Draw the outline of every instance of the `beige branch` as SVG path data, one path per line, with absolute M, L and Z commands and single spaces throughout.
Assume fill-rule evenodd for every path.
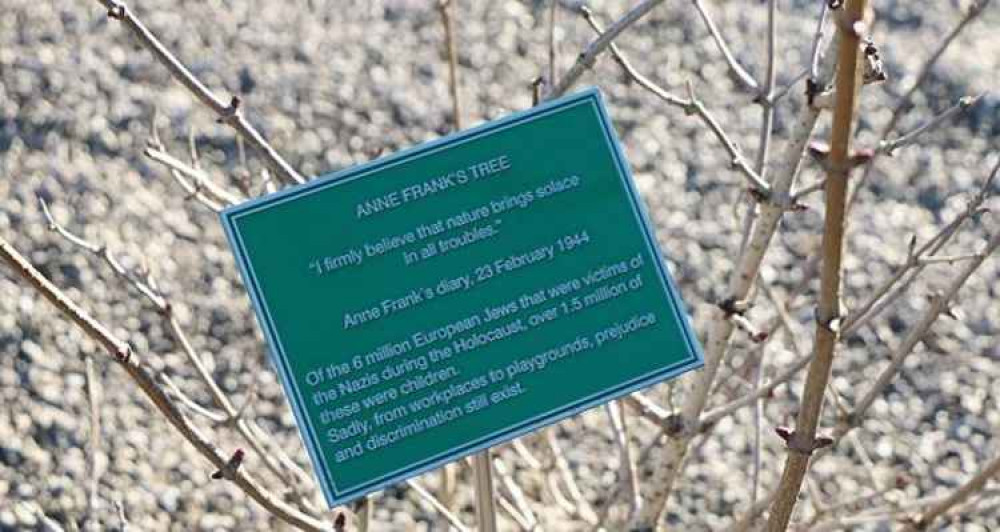
M 152 139 L 145 149 L 144 154 L 151 159 L 165 166 L 175 177 L 181 185 L 192 196 L 203 192 L 207 193 L 206 199 L 216 205 L 228 206 L 244 201 L 241 197 L 214 183 L 203 170 L 189 165 L 167 153 L 162 144 Z M 175 174 L 179 174 L 186 179 L 178 179 Z
M 968 25 L 978 18 L 987 8 L 992 0 L 978 0 L 972 3 L 965 14 L 951 31 L 939 42 L 937 47 L 924 63 L 911 86 L 898 101 L 889 120 L 882 129 L 879 138 L 879 143 L 886 141 L 904 115 L 912 108 L 913 97 L 928 77 L 937 63 Z M 854 186 L 848 204 L 848 211 L 853 206 L 860 191 L 873 171 L 875 163 L 879 158 L 880 153 L 876 152 L 872 158 L 868 161 L 860 178 Z
M 556 80 L 551 80 L 552 87 L 544 99 L 551 99 L 562 95 L 576 83 L 585 71 L 591 68 L 595 62 L 597 57 L 607 49 L 620 34 L 663 2 L 663 0 L 644 0 L 616 21 L 581 53 L 576 61 L 557 83 Z
M 753 92 L 760 92 L 760 86 L 747 71 L 741 66 L 732 53 L 710 15 L 705 8 L 702 0 L 692 0 L 692 4 L 704 22 L 716 45 L 724 57 L 727 64 L 737 80 L 747 89 Z
M 219 386 L 199 355 L 174 314 L 174 305 L 157 287 L 150 272 L 145 272 L 143 279 L 125 267 L 106 245 L 98 245 L 74 234 L 56 221 L 45 202 L 38 198 L 49 227 L 71 243 L 97 256 L 107 264 L 115 274 L 122 278 L 150 301 L 164 320 L 171 335 L 180 347 L 202 382 L 206 385 L 216 406 L 222 410 L 221 414 L 209 411 L 199 406 L 168 380 L 168 386 L 185 406 L 217 423 L 221 415 L 223 424 L 234 427 L 244 439 L 263 459 L 266 466 L 290 488 L 311 485 L 311 479 L 279 446 L 271 444 L 272 452 L 268 451 L 263 440 L 269 439 L 256 423 L 242 415 L 242 411 L 236 408 Z M 309 504 L 300 494 L 303 504 Z
M 955 490 L 948 496 L 925 510 L 907 523 L 902 532 L 916 532 L 927 529 L 936 520 L 958 505 L 963 503 L 976 493 L 981 491 L 989 480 L 1000 476 L 1000 454 L 991 460 L 974 476 Z
M 845 213 L 852 131 L 856 110 L 856 101 L 862 77 L 859 58 L 860 40 L 859 28 L 862 24 L 868 0 L 848 0 L 842 14 L 836 83 L 836 99 L 831 136 L 830 169 L 826 183 L 826 202 L 822 251 L 822 263 L 814 354 L 810 363 L 794 432 L 785 435 L 788 451 L 784 470 L 766 528 L 772 532 L 786 530 L 813 452 L 823 446 L 824 439 L 818 439 L 816 435 L 835 350 L 838 340 L 841 317 L 841 263 L 844 246 Z
M 983 95 L 979 95 L 974 97 L 967 96 L 960 99 L 956 103 L 945 110 L 914 129 L 891 140 L 885 139 L 879 142 L 877 151 L 892 156 L 897 149 L 911 145 L 915 143 L 918 137 L 940 127 L 954 117 L 966 111 L 980 101 Z
M 670 93 L 636 70 L 615 44 L 609 43 L 613 57 L 631 79 L 668 104 L 682 109 L 688 116 L 698 116 L 720 142 L 729 155 L 732 167 L 738 169 L 746 178 L 750 187 L 758 197 L 767 197 L 770 192 L 770 187 L 753 168 L 743 155 L 739 147 L 728 134 L 717 119 L 708 110 L 702 101 L 698 99 L 690 82 L 687 86 L 688 98 L 682 98 Z M 594 31 L 600 36 L 607 35 L 590 10 L 584 7 L 580 11 Z
M 713 317 L 705 345 L 705 367 L 690 377 L 685 403 L 681 412 L 681 433 L 678 437 L 667 439 L 664 448 L 653 454 L 644 466 L 644 477 L 650 487 L 646 504 L 637 528 L 653 529 L 665 510 L 674 485 L 682 470 L 690 443 L 700 430 L 700 417 L 706 406 L 720 365 L 728 350 L 735 326 L 728 316 L 735 305 L 746 304 L 751 294 L 763 260 L 781 220 L 789 205 L 790 191 L 802 167 L 805 153 L 821 112 L 819 108 L 807 105 L 803 107 L 792 128 L 792 132 L 772 173 L 770 198 L 760 204 L 760 214 L 753 226 L 746 248 L 729 280 L 729 296 Z M 824 86 L 834 70 L 834 54 L 825 55 L 815 84 Z
M 406 481 L 408 487 L 418 494 L 419 497 L 429 504 L 443 516 L 448 522 L 452 526 L 459 532 L 471 532 L 469 528 L 448 508 L 415 480 L 411 479 Z
M 891 356 L 889 365 L 881 372 L 873 384 L 862 396 L 845 420 L 845 424 L 838 428 L 837 439 L 851 427 L 858 424 L 876 398 L 882 394 L 901 369 L 906 358 L 924 337 L 929 329 L 940 315 L 948 310 L 950 303 L 975 271 L 1000 247 L 1000 229 L 998 229 L 988 243 L 984 251 L 969 262 L 965 266 L 950 283 L 943 293 L 935 294 L 930 306 L 920 319 L 910 330 Z
M 156 59 L 168 69 L 173 77 L 183 85 L 199 100 L 208 107 L 219 117 L 219 121 L 231 127 L 240 135 L 245 138 L 273 171 L 285 181 L 291 183 L 304 183 L 305 179 L 285 161 L 256 128 L 246 119 L 238 97 L 234 96 L 228 104 L 213 93 L 134 15 L 127 5 L 118 0 L 98 0 L 107 10 L 110 18 L 120 21 L 139 41 L 141 45 L 153 54 Z
M 6 240 L 0 237 L 0 257 L 21 277 L 108 353 L 109 357 L 123 369 L 149 399 L 157 409 L 180 434 L 186 440 L 216 468 L 226 472 L 225 478 L 235 484 L 245 493 L 277 518 L 303 530 L 312 531 L 330 530 L 322 522 L 295 509 L 271 492 L 242 467 L 226 468 L 230 458 L 204 436 L 196 426 L 176 405 L 157 382 L 151 372 L 138 358 L 127 343 L 117 337 L 105 326 L 90 315 L 40 273 Z

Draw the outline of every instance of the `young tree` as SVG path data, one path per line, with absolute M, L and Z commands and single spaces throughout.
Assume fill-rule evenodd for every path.
M 986 214 L 997 185 L 996 131 L 967 149 L 979 182 L 960 190 L 908 237 L 882 239 L 884 258 L 906 251 L 890 271 L 872 269 L 865 292 L 851 291 L 844 278 L 860 268 L 856 249 L 885 229 L 857 222 L 876 219 L 893 207 L 870 189 L 874 180 L 892 173 L 893 155 L 935 142 L 956 143 L 948 134 L 958 117 L 982 104 L 983 96 L 963 94 L 948 103 L 916 104 L 932 96 L 922 91 L 976 20 L 997 14 L 989 0 L 970 2 L 912 72 L 895 72 L 882 47 L 903 25 L 878 26 L 881 6 L 864 0 L 828 0 L 790 7 L 775 0 L 738 7 L 765 19 L 760 66 L 746 66 L 753 35 L 732 37 L 731 23 L 719 23 L 714 3 L 641 0 L 600 16 L 582 4 L 551 1 L 506 6 L 534 22 L 538 52 L 532 58 L 536 79 L 504 107 L 556 98 L 587 81 L 633 103 L 640 113 L 629 117 L 629 142 L 666 142 L 690 129 L 698 153 L 730 163 L 725 177 L 699 175 L 686 187 L 712 195 L 710 179 L 732 178 L 741 184 L 713 197 L 716 215 L 724 200 L 733 202 L 737 228 L 700 233 L 702 248 L 725 246 L 730 265 L 678 275 L 701 304 L 693 305 L 706 356 L 704 369 L 673 383 L 608 404 L 599 415 L 549 428 L 407 484 L 402 493 L 444 529 L 591 529 L 649 531 L 675 526 L 786 529 L 793 525 L 824 530 L 884 522 L 922 530 L 953 513 L 976 515 L 977 498 L 1000 471 L 996 455 L 946 493 L 916 499 L 912 486 L 935 486 L 936 479 L 878 477 L 868 445 L 856 432 L 884 423 L 886 397 L 905 402 L 902 384 L 921 342 L 942 353 L 967 346 L 932 347 L 941 316 L 957 319 L 963 292 L 1000 246 L 1000 227 Z M 115 434 L 101 429 L 102 393 L 95 362 L 112 361 L 173 430 L 168 436 L 196 451 L 210 464 L 205 477 L 227 482 L 275 519 L 300 530 L 380 530 L 378 495 L 330 512 L 324 511 L 300 450 L 289 451 L 292 429 L 264 425 L 254 414 L 256 383 L 238 402 L 208 351 L 236 338 L 231 333 L 207 341 L 189 331 L 190 311 L 184 296 L 164 289 L 151 256 L 126 257 L 76 223 L 62 204 L 73 202 L 39 191 L 37 217 L 69 248 L 106 271 L 128 295 L 122 312 L 93 312 L 87 299 L 105 285 L 85 282 L 71 290 L 52 282 L 52 265 L 25 250 L 38 235 L 25 221 L 13 224 L 21 250 L 7 222 L 0 224 L 0 262 L 19 287 L 4 286 L 4 295 L 41 296 L 109 356 L 85 361 L 89 421 L 87 507 L 83 521 L 110 526 L 97 507 L 117 504 L 119 528 L 128 526 L 127 510 L 101 482 L 100 449 Z M 272 142 L 264 120 L 249 112 L 243 96 L 220 97 L 197 58 L 173 52 L 161 37 L 165 23 L 150 21 L 119 0 L 96 2 L 138 53 L 147 54 L 235 136 L 236 171 L 220 183 L 191 132 L 187 160 L 172 153 L 159 132 L 163 119 L 154 113 L 144 156 L 172 178 L 185 198 L 211 213 L 255 196 L 309 180 Z M 469 48 L 472 3 L 440 0 L 427 7 L 392 1 L 385 9 L 432 13 L 438 20 L 447 124 L 437 131 L 460 129 L 478 113 L 467 104 L 486 93 L 469 64 L 483 48 Z M 712 85 L 731 86 L 757 119 L 753 127 L 745 127 L 746 109 L 720 105 L 719 87 L 701 88 L 694 75 L 655 66 L 641 46 L 629 49 L 629 39 L 660 30 L 677 11 L 701 24 L 683 39 L 710 42 L 717 61 L 698 65 Z M 717 512 L 686 514 L 677 500 L 691 497 L 692 468 L 743 471 L 744 459 L 702 448 L 743 430 L 752 433 L 744 502 Z M 164 331 L 173 346 L 132 345 L 114 320 L 131 320 L 145 308 L 157 317 L 143 322 Z M 617 463 L 598 473 L 566 443 L 596 433 Z M 640 174 L 680 180 L 677 164 L 643 155 Z M 378 156 L 386 142 L 349 139 L 359 159 Z M 791 20 L 807 8 L 815 19 L 809 32 L 791 30 Z M 184 356 L 172 360 L 192 382 L 176 383 L 178 369 L 155 355 L 171 348 Z M 815 465 L 828 455 L 851 473 L 817 473 Z M 586 45 L 568 54 L 565 35 L 586 35 Z M 661 111 L 670 125 L 646 139 Z M 837 363 L 844 353 L 858 352 L 865 363 Z M 802 57 L 801 66 L 783 63 L 791 50 Z M 740 147 L 746 136 L 757 138 L 753 151 Z M 810 346 L 798 338 L 807 329 L 814 335 Z M 859 488 L 857 471 L 872 473 Z M 665 74 L 685 82 L 657 82 Z M 132 202 L 125 194 L 111 208 Z M 802 175 L 820 175 L 807 185 Z

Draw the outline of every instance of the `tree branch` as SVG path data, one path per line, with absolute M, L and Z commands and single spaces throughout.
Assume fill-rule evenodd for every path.
M 976 104 L 984 96 L 981 94 L 974 97 L 967 96 L 960 99 L 953 105 L 944 111 L 913 130 L 894 139 L 880 141 L 876 151 L 887 155 L 892 156 L 897 149 L 913 144 L 918 137 L 939 127 L 955 116 L 959 115 Z
M 595 62 L 597 57 L 607 49 L 619 35 L 657 6 L 661 4 L 664 0 L 644 0 L 616 21 L 581 53 L 576 61 L 556 84 L 556 80 L 551 80 L 552 87 L 544 99 L 551 99 L 562 95 L 574 85 L 585 71 L 591 68 Z
M 704 22 L 711 35 L 713 40 L 725 59 L 727 64 L 738 82 L 745 88 L 755 93 L 759 93 L 760 89 L 759 85 L 749 73 L 741 66 L 732 53 L 714 22 L 704 6 L 702 0 L 692 0 L 692 4 Z M 768 26 L 773 26 L 770 22 Z
M 309 475 L 295 464 L 279 446 L 271 445 L 275 450 L 273 455 L 267 449 L 263 441 L 268 438 L 254 421 L 245 418 L 243 411 L 236 408 L 214 379 L 174 314 L 174 304 L 159 290 L 149 271 L 142 274 L 145 279 L 128 270 L 106 245 L 98 245 L 74 234 L 56 221 L 43 199 L 38 199 L 50 229 L 58 233 L 71 243 L 99 257 L 120 277 L 142 294 L 156 309 L 165 322 L 169 332 L 209 391 L 214 403 L 223 411 L 218 414 L 200 407 L 169 381 L 168 385 L 183 403 L 194 411 L 217 423 L 222 416 L 221 423 L 233 427 L 263 460 L 265 464 L 284 484 L 298 493 L 294 488 L 312 483 Z M 299 494 L 304 503 L 305 499 Z
M 222 470 L 231 459 L 204 436 L 192 421 L 175 405 L 147 368 L 133 352 L 129 344 L 115 336 L 109 329 L 90 315 L 40 273 L 6 240 L 0 237 L 0 258 L 39 293 L 107 352 L 110 358 L 124 370 L 171 425 L 201 454 L 217 469 Z M 277 518 L 305 531 L 321 531 L 330 530 L 328 526 L 292 507 L 266 488 L 244 468 L 240 467 L 230 471 L 226 478 Z
M 1000 476 L 1000 454 L 988 462 L 979 472 L 944 499 L 929 507 L 916 517 L 909 520 L 901 532 L 916 532 L 927 529 L 936 520 L 953 508 L 969 499 L 972 495 L 982 490 L 988 480 Z
M 894 130 L 904 115 L 911 109 L 913 97 L 929 75 L 938 61 L 967 26 L 981 15 L 990 4 L 991 0 L 977 0 L 971 4 L 965 14 L 955 27 L 940 41 L 937 47 L 921 68 L 913 84 L 898 101 L 889 120 L 883 128 L 879 137 L 879 143 L 884 142 Z M 848 204 L 848 212 L 853 205 L 860 191 L 868 179 L 874 168 L 875 162 L 880 158 L 877 151 L 873 157 L 869 159 L 860 178 L 854 186 Z
M 245 118 L 239 97 L 233 96 L 228 104 L 213 93 L 175 56 L 165 46 L 132 12 L 126 4 L 118 0 L 96 0 L 107 9 L 109 18 L 120 21 L 158 61 L 168 69 L 173 77 L 183 85 L 199 100 L 208 107 L 219 117 L 219 121 L 231 127 L 249 142 L 256 152 L 274 172 L 283 180 L 290 183 L 304 183 L 305 179 L 285 161 L 256 128 Z
M 731 165 L 743 174 L 757 197 L 762 198 L 767 197 L 770 193 L 770 187 L 751 166 L 742 153 L 738 146 L 727 133 L 719 122 L 707 109 L 701 100 L 697 98 L 690 81 L 687 85 L 688 98 L 681 98 L 667 91 L 648 78 L 639 73 L 621 52 L 614 43 L 610 43 L 609 47 L 615 60 L 630 78 L 666 103 L 681 109 L 688 115 L 698 116 L 715 136 L 726 150 L 731 160 Z M 579 10 L 595 32 L 600 36 L 607 34 L 588 8 L 583 7 Z
M 824 438 L 817 438 L 816 434 L 839 333 L 841 314 L 841 263 L 844 245 L 845 213 L 851 142 L 857 104 L 856 100 L 862 77 L 859 58 L 860 35 L 868 0 L 848 0 L 842 15 L 836 84 L 836 99 L 831 136 L 830 167 L 826 184 L 826 202 L 822 251 L 822 265 L 814 353 L 807 375 L 794 433 L 783 434 L 788 450 L 785 466 L 766 529 L 773 532 L 786 530 L 813 452 L 828 443 Z

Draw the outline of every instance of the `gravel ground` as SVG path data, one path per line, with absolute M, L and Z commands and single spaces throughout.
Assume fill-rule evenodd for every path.
M 254 389 L 253 415 L 304 466 L 306 458 L 215 215 L 186 197 L 161 168 L 142 156 L 153 118 L 172 153 L 182 154 L 192 130 L 206 167 L 220 183 L 260 168 L 258 160 L 242 165 L 234 136 L 192 98 L 93 1 L 4 0 L 0 13 L 0 235 L 12 240 L 50 278 L 132 344 L 148 365 L 167 372 L 198 401 L 209 400 L 154 310 L 101 263 L 49 232 L 34 197 L 49 200 L 56 218 L 87 238 L 106 244 L 132 267 L 146 263 L 175 302 L 178 317 L 224 390 L 239 403 Z M 213 2 L 173 0 L 133 4 L 132 8 L 218 94 L 241 93 L 252 120 L 303 175 L 318 175 L 447 133 L 451 113 L 439 18 L 431 2 L 332 0 Z M 119 527 L 116 504 L 140 530 L 281 530 L 282 526 L 227 483 L 209 481 L 210 468 L 151 408 L 119 368 L 95 357 L 101 389 L 102 444 L 95 457 L 87 453 L 89 421 L 83 359 L 100 351 L 19 281 L 5 271 L 0 277 L 0 530 L 42 529 L 46 520 L 98 529 Z M 981 268 L 958 298 L 959 319 L 941 319 L 851 443 L 815 464 L 812 487 L 825 506 L 887 487 L 886 501 L 911 501 L 957 485 L 1000 450 L 1000 262 L 994 258 Z M 582 82 L 601 86 L 699 334 L 707 331 L 711 302 L 721 299 L 739 239 L 739 224 L 731 214 L 741 180 L 704 126 L 625 81 L 616 65 L 605 57 Z M 987 94 L 975 108 L 877 165 L 852 217 L 846 281 L 847 306 L 866 296 L 904 258 L 909 234 L 925 238 L 957 214 L 996 158 L 1000 141 L 1000 94 Z M 547 68 L 546 3 L 525 1 L 461 2 L 457 33 L 465 119 L 472 124 L 530 106 L 528 82 Z M 691 4 L 672 0 L 619 41 L 638 69 L 676 91 L 689 79 L 736 140 L 753 155 L 760 112 L 736 86 Z M 753 435 L 751 412 L 744 410 L 699 443 L 668 515 L 674 528 L 719 529 L 748 506 Z M 864 90 L 859 131 L 860 145 L 870 144 L 937 41 L 960 19 L 959 2 L 878 1 L 876 35 L 891 82 Z M 960 98 L 1000 86 L 1000 6 L 994 5 L 961 35 L 920 90 L 900 130 L 907 131 Z M 956 267 L 936 264 L 910 292 L 845 348 L 835 363 L 834 387 L 850 402 L 878 372 L 890 352 Z M 617 476 L 617 452 L 600 408 L 560 425 L 570 461 L 591 501 L 604 497 Z M 821 232 L 821 208 L 789 216 L 761 274 L 781 295 L 797 284 Z M 708 2 L 740 61 L 760 77 L 767 10 L 758 2 Z M 817 7 L 800 0 L 781 3 L 779 85 L 805 68 Z M 401 487 L 376 496 L 376 530 L 441 530 L 434 514 Z M 563 10 L 557 32 L 560 70 L 567 68 L 592 35 L 583 21 Z M 994 494 L 946 525 L 951 530 L 1000 530 L 1000 505 Z M 715 402 L 746 393 L 739 376 L 759 352 L 738 340 Z M 1000 230 L 995 214 L 971 222 L 946 252 L 960 253 L 978 250 L 989 230 Z M 799 381 L 766 402 L 764 427 L 791 422 Z M 783 450 L 768 428 L 763 435 L 763 489 L 775 485 Z M 539 516 L 546 530 L 583 530 L 547 499 Z M 776 130 L 778 151 L 803 97 L 797 89 L 779 109 Z M 543 489 L 527 463 L 504 449 L 518 481 L 532 497 Z M 762 353 L 773 372 L 797 357 L 788 342 L 774 342 Z M 809 348 L 811 309 L 795 310 L 797 342 Z M 605 23 L 628 8 L 623 1 L 589 2 Z M 87 484 L 93 461 L 101 473 L 97 507 L 88 512 Z M 643 445 L 653 437 L 653 428 L 636 420 L 634 435 Z M 239 444 L 224 428 L 215 434 L 224 450 Z M 471 485 L 466 479 L 459 500 L 471 512 Z M 774 312 L 764 303 L 751 316 L 764 321 Z M 801 175 L 806 184 L 821 176 L 814 164 Z M 666 403 L 670 385 L 650 392 Z

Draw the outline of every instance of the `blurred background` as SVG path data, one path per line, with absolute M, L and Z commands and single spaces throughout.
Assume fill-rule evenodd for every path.
M 264 191 L 261 162 L 248 148 L 245 160 L 233 133 L 195 99 L 95 1 L 3 0 L 0 10 L 0 232 L 58 285 L 134 346 L 145 363 L 168 374 L 191 398 L 208 405 L 210 399 L 153 307 L 100 261 L 49 231 L 36 197 L 43 198 L 60 224 L 114 251 L 128 268 L 148 267 L 173 302 L 177 317 L 221 386 L 239 405 L 252 396 L 249 411 L 299 464 L 309 465 L 215 213 L 189 198 L 163 167 L 142 155 L 154 126 L 171 154 L 187 161 L 189 135 L 213 181 L 257 195 Z M 434 2 L 424 0 L 134 1 L 130 8 L 222 99 L 238 93 L 249 118 L 302 175 L 317 176 L 447 134 L 453 126 L 443 28 Z M 90 423 L 84 359 L 101 351 L 15 276 L 0 267 L 0 530 L 33 530 L 50 520 L 65 527 L 117 528 L 119 506 L 139 530 L 282 530 L 279 524 L 229 483 L 209 480 L 213 468 L 168 427 L 119 367 L 94 357 L 100 387 L 101 447 L 94 458 L 87 453 Z M 959 484 L 1000 450 L 1000 262 L 993 258 L 978 271 L 957 299 L 955 319 L 941 318 L 857 435 L 868 458 L 846 447 L 814 464 L 811 493 L 829 504 L 887 485 L 886 500 L 909 501 Z M 1000 7 L 994 4 L 959 36 L 920 89 L 897 131 L 907 132 L 966 96 L 986 93 L 973 108 L 877 164 L 850 219 L 844 295 L 848 306 L 871 292 L 905 257 L 911 234 L 925 240 L 958 214 L 1000 156 L 1000 92 Z M 607 54 L 580 81 L 603 90 L 661 244 L 701 336 L 714 303 L 722 298 L 739 244 L 742 178 L 704 125 L 629 82 Z M 531 80 L 548 72 L 548 2 L 456 0 L 455 25 L 464 124 L 471 125 L 531 106 Z M 638 70 L 681 95 L 688 80 L 750 158 L 756 145 L 761 111 L 736 83 L 690 2 L 670 0 L 616 41 Z M 856 144 L 868 148 L 938 42 L 962 17 L 963 2 L 912 2 L 876 0 L 874 36 L 890 79 L 863 91 Z M 747 507 L 749 499 L 752 408 L 725 419 L 709 437 L 698 439 L 666 521 L 681 530 L 719 529 Z M 835 363 L 833 385 L 847 399 L 884 364 L 886 355 L 956 268 L 942 264 L 930 267 L 908 294 L 847 344 Z M 619 475 L 617 452 L 604 412 L 598 409 L 561 424 L 556 431 L 587 500 L 600 502 Z M 805 200 L 812 209 L 787 216 L 761 274 L 780 297 L 812 273 L 802 269 L 822 234 L 821 193 Z M 759 79 L 765 62 L 766 2 L 737 0 L 706 3 L 740 62 Z M 780 3 L 777 86 L 784 87 L 807 67 L 819 2 L 789 1 Z M 797 358 L 790 342 L 771 342 L 761 350 L 739 337 L 720 375 L 717 402 L 745 394 L 748 362 L 766 356 L 768 375 Z M 432 510 L 401 486 L 375 496 L 375 530 L 446 530 Z M 797 379 L 764 404 L 763 486 L 774 486 L 784 449 L 769 427 L 791 423 L 801 384 Z M 564 72 L 595 34 L 565 1 L 556 20 L 557 72 Z M 1000 224 L 995 214 L 986 214 L 970 223 L 945 251 L 974 253 Z M 1000 497 L 994 495 L 967 517 L 947 525 L 969 530 L 1000 529 Z M 774 151 L 779 154 L 804 95 L 798 84 L 777 108 Z M 522 489 L 545 501 L 538 471 L 507 448 L 500 450 Z M 792 309 L 799 344 L 810 349 L 813 291 L 807 304 Z M 581 530 L 585 525 L 554 509 L 537 515 L 545 530 Z M 630 8 L 630 1 L 587 1 L 605 26 Z M 88 510 L 87 492 L 92 460 L 100 472 L 98 505 Z M 472 516 L 472 477 L 463 471 L 459 509 Z M 216 428 L 212 436 L 226 451 L 241 445 L 230 429 Z M 654 439 L 655 428 L 636 419 L 632 434 L 643 446 Z M 660 385 L 648 394 L 663 405 L 673 404 L 676 386 Z M 812 184 L 823 176 L 820 166 L 807 163 L 799 183 Z M 774 311 L 763 303 L 751 316 L 765 321 Z M 828 135 L 827 117 L 817 138 Z

